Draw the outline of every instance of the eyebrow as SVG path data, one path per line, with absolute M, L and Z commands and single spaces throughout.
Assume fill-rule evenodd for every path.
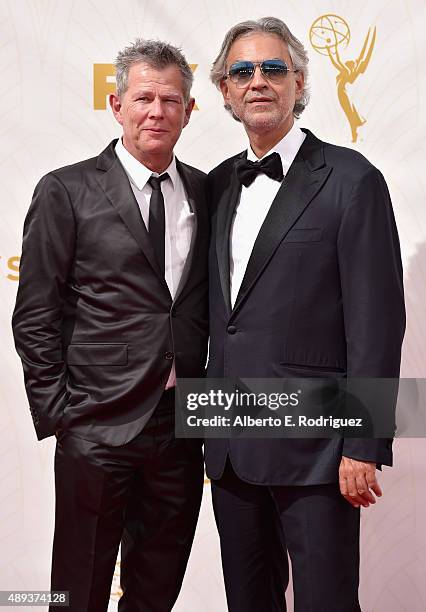
M 183 98 L 183 93 L 173 90 L 168 91 L 160 92 L 160 97 L 172 97 L 180 99 Z M 152 94 L 154 90 L 151 88 L 147 87 L 145 88 L 141 88 L 134 92 L 134 97 L 136 97 L 147 94 Z

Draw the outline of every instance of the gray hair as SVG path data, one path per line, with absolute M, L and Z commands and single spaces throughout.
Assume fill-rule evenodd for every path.
M 304 86 L 301 97 L 295 104 L 293 110 L 293 114 L 297 119 L 305 108 L 309 101 L 308 72 L 308 55 L 302 43 L 292 34 L 287 26 L 282 20 L 272 17 L 267 17 L 256 20 L 250 20 L 239 23 L 230 29 L 226 35 L 219 53 L 212 66 L 210 77 L 215 86 L 219 89 L 222 81 L 226 75 L 226 63 L 232 44 L 240 37 L 255 33 L 263 33 L 276 35 L 286 43 L 293 65 L 294 70 L 300 71 L 304 77 Z M 225 105 L 225 108 L 230 111 L 234 118 L 239 120 L 233 113 L 229 105 Z
M 183 89 L 185 102 L 189 101 L 191 88 L 193 81 L 193 73 L 186 59 L 180 49 L 165 42 L 154 40 L 146 40 L 139 38 L 131 44 L 118 53 L 117 57 L 114 63 L 116 70 L 116 87 L 118 96 L 122 96 L 127 91 L 128 85 L 128 76 L 131 66 L 143 62 L 156 69 L 163 69 L 170 65 L 176 65 L 180 70 L 183 80 Z

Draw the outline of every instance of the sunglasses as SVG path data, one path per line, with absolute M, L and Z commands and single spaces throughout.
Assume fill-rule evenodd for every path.
M 244 86 L 250 82 L 255 72 L 256 66 L 259 66 L 262 74 L 267 80 L 278 83 L 282 81 L 286 76 L 288 72 L 298 72 L 298 70 L 290 70 L 287 65 L 283 60 L 275 59 L 271 59 L 260 62 L 243 61 L 236 62 L 230 66 L 229 71 L 226 75 L 230 80 L 238 86 Z

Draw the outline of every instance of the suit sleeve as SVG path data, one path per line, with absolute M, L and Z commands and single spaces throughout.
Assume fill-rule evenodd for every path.
M 64 408 L 67 401 L 67 372 L 62 352 L 61 328 L 63 316 L 64 293 L 69 272 L 73 263 L 76 232 L 73 212 L 68 194 L 63 184 L 52 173 L 40 180 L 36 188 L 24 225 L 19 287 L 12 322 L 15 344 L 23 365 L 25 385 L 38 440 L 53 434 L 59 429 Z
M 342 294 L 347 350 L 347 379 L 366 378 L 386 378 L 399 379 L 401 349 L 405 328 L 405 314 L 401 260 L 398 236 L 390 198 L 385 181 L 378 170 L 372 166 L 353 189 L 350 202 L 342 218 L 337 244 Z M 374 461 L 388 465 L 392 464 L 392 439 L 375 439 L 345 438 L 343 448 L 343 455 L 365 461 Z M 396 400 L 395 386 L 390 383 L 391 388 L 387 389 L 387 394 L 395 404 Z M 388 406 L 392 411 L 395 406 Z

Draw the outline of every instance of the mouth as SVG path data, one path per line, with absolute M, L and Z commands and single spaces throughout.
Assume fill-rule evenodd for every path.
M 254 98 L 247 101 L 249 104 L 264 103 L 269 103 L 273 102 L 273 99 L 265 97 L 256 97 L 258 98 Z
M 167 132 L 167 130 L 159 128 L 153 127 L 146 127 L 148 128 L 143 128 L 143 131 L 146 131 L 154 133 L 162 134 Z

